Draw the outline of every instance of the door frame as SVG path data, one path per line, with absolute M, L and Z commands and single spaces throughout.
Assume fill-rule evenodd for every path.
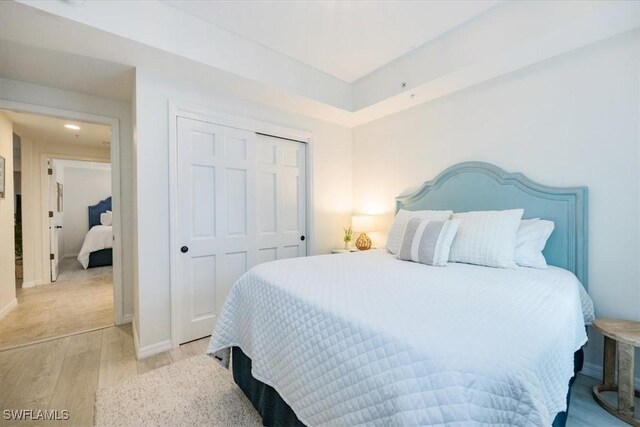
M 113 284 L 114 306 L 114 322 L 119 325 L 131 321 L 130 317 L 125 320 L 124 315 L 122 279 L 122 253 L 121 232 L 122 216 L 121 207 L 122 193 L 120 174 L 120 122 L 118 118 L 93 114 L 60 108 L 9 100 L 0 98 L 0 109 L 3 109 L 64 119 L 95 123 L 110 126 L 111 130 L 110 148 L 113 224 L 114 237 L 113 250 Z M 43 265 L 49 266 L 49 249 L 44 250 L 50 246 L 48 230 L 48 225 L 44 223 L 48 219 L 42 210 L 42 225 L 43 242 L 41 256 L 47 260 Z M 42 154 L 40 162 L 42 168 L 42 158 L 53 158 L 98 161 L 104 162 L 104 159 L 94 160 L 86 156 L 61 155 L 53 153 Z M 48 278 L 38 285 L 51 283 L 50 274 Z M 34 256 L 39 256 L 37 248 Z
M 178 189 L 178 151 L 177 122 L 178 118 L 185 118 L 248 131 L 261 133 L 293 140 L 306 144 L 305 154 L 306 228 L 305 232 L 307 251 L 307 255 L 312 255 L 314 236 L 312 231 L 314 227 L 313 166 L 313 136 L 310 132 L 226 113 L 195 104 L 170 99 L 168 108 L 169 120 L 169 207 L 170 222 L 169 226 L 170 240 L 170 294 L 171 316 L 171 340 L 173 348 L 177 348 L 179 344 L 178 327 L 178 309 L 177 264 L 179 260 L 177 187 Z
M 42 251 L 43 260 L 47 259 L 47 264 L 49 264 L 50 256 L 50 240 L 48 210 L 48 198 L 46 193 L 42 190 L 47 185 L 48 175 L 42 174 L 42 171 L 47 170 L 47 160 L 73 160 L 100 163 L 111 163 L 112 183 L 111 181 L 113 195 L 113 164 L 110 159 L 91 156 L 80 156 L 63 154 L 47 153 L 41 153 L 40 160 L 41 181 L 40 183 L 41 189 L 42 223 L 42 240 L 43 244 Z M 49 279 L 48 283 L 42 283 L 44 284 L 54 283 Z M 51 267 L 48 268 L 51 274 Z M 115 225 L 114 227 L 114 236 L 115 234 Z M 114 286 L 115 288 L 115 279 Z

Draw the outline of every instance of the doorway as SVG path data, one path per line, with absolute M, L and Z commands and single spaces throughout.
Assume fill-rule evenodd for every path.
M 106 161 L 93 161 L 50 158 L 46 160 L 48 194 L 43 194 L 43 201 L 48 207 L 48 225 L 49 245 L 43 249 L 49 248 L 50 267 L 49 271 L 51 282 L 67 281 L 74 279 L 99 276 L 106 272 L 111 275 L 113 263 L 112 251 L 113 245 L 111 163 Z
M 30 113 L 24 111 L 1 110 L 12 123 L 19 146 L 13 162 L 19 164 L 14 181 L 21 186 L 14 189 L 16 200 L 16 256 L 20 252 L 21 269 L 16 268 L 16 285 L 17 307 L 0 321 L 0 350 L 29 344 L 111 326 L 121 313 L 121 287 L 118 239 L 114 239 L 119 233 L 119 181 L 111 169 L 117 169 L 118 157 L 113 155 L 117 132 L 117 123 L 102 123 Z

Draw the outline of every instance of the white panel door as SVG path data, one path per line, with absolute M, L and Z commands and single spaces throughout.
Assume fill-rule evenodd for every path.
M 177 310 L 179 342 L 186 342 L 211 334 L 218 314 L 230 287 L 250 266 L 255 265 L 255 198 L 255 133 L 184 118 L 178 118 L 177 126 L 178 136 L 177 152 L 178 164 L 178 249 L 178 253 Z
M 59 217 L 57 210 L 58 195 L 55 168 L 52 161 L 48 161 L 49 167 L 53 172 L 48 175 L 49 199 L 49 210 L 47 213 L 49 217 L 50 250 L 50 271 L 51 281 L 53 282 L 57 281 L 59 257 L 59 250 L 58 234 L 61 227 L 59 224 Z
M 259 135 L 251 132 L 185 118 L 177 118 L 177 244 L 176 289 L 178 342 L 182 343 L 210 335 L 230 288 L 245 271 L 262 262 L 306 255 L 305 144 Z
M 305 163 L 305 144 L 273 137 L 256 135 L 257 153 L 258 206 L 257 257 L 259 263 L 273 260 L 303 256 L 307 255 L 306 232 L 306 192 Z

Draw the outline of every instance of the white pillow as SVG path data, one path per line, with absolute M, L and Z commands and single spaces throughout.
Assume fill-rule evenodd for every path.
M 502 211 L 477 211 L 453 214 L 453 219 L 460 222 L 459 228 L 452 245 L 450 253 L 450 261 L 502 268 L 516 268 L 514 257 L 516 242 L 516 236 L 524 209 L 515 209 Z
M 404 232 L 408 222 L 410 219 L 415 217 L 423 220 L 440 221 L 445 221 L 450 219 L 453 213 L 451 210 L 443 211 L 434 211 L 430 210 L 416 211 L 411 211 L 400 209 L 396 215 L 395 219 L 389 231 L 386 247 L 389 252 L 393 254 L 397 254 L 399 250 Z
M 521 266 L 542 269 L 548 268 L 546 261 L 542 252 L 555 226 L 552 221 L 537 219 L 521 220 L 518 230 L 516 240 L 516 247 L 514 255 L 514 260 L 516 264 Z
M 111 226 L 112 224 L 112 211 L 107 210 L 106 212 L 100 214 L 100 223 L 103 225 L 107 226 Z
M 446 266 L 449 258 L 450 248 L 456 233 L 459 225 L 458 221 L 453 220 L 441 221 L 434 221 L 422 220 L 418 218 L 411 218 L 408 222 L 397 257 L 402 260 L 411 261 L 434 266 Z

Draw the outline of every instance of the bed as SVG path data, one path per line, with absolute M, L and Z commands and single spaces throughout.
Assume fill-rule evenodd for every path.
M 112 201 L 110 196 L 96 204 L 88 207 L 88 220 L 89 228 L 78 256 L 78 261 L 82 264 L 84 269 L 105 266 L 112 266 L 113 225 L 102 225 L 100 219 L 101 214 L 112 210 Z
M 550 269 L 501 269 L 450 263 L 445 269 L 400 261 L 383 250 L 276 261 L 256 266 L 236 282 L 223 307 L 207 351 L 227 363 L 231 347 L 234 379 L 262 416 L 264 425 L 442 425 L 446 424 L 531 425 L 565 426 L 572 382 L 583 363 L 582 347 L 587 341 L 585 326 L 593 319 L 593 307 L 585 289 L 587 285 L 587 188 L 554 188 L 538 185 L 520 174 L 510 174 L 491 164 L 468 162 L 450 167 L 414 193 L 398 197 L 396 207 L 408 210 L 449 209 L 459 212 L 524 208 L 524 218 L 543 218 L 554 221 L 556 227 L 543 252 Z

